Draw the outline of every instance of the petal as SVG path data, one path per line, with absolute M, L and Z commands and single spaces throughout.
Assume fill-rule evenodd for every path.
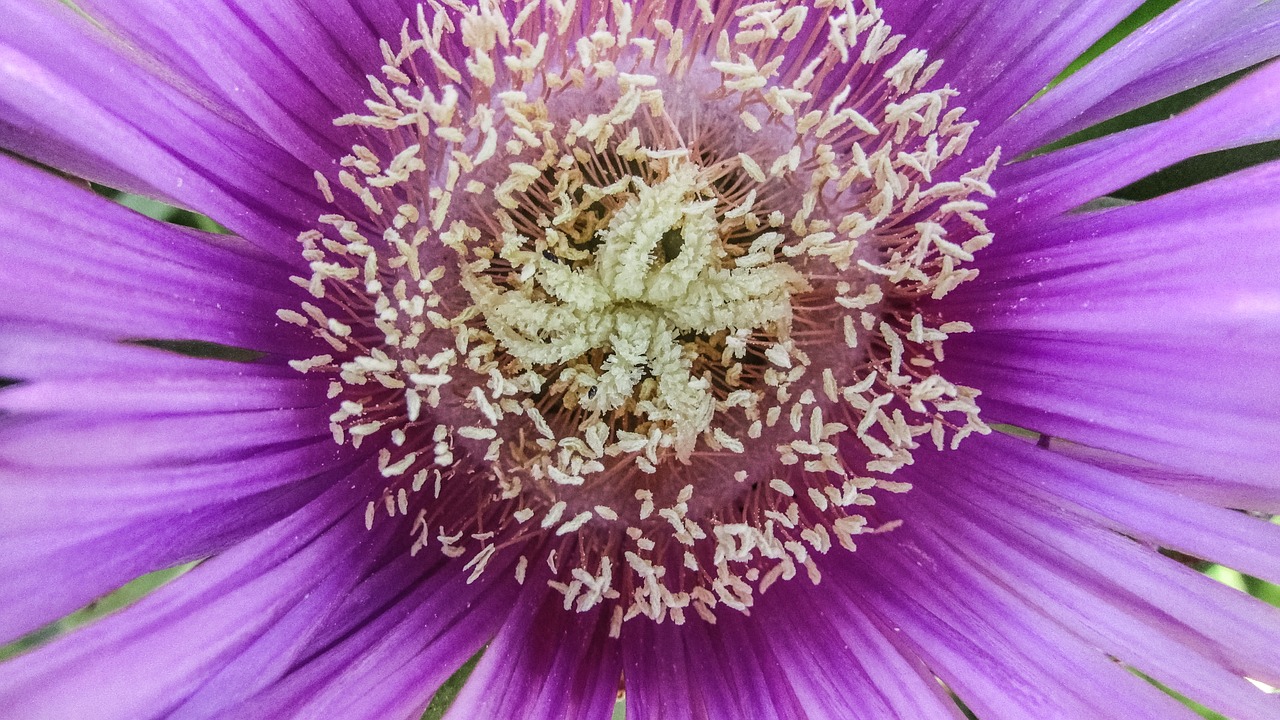
M 1239 512 L 1208 504 L 1139 480 L 1046 453 L 1028 453 L 1002 439 L 998 441 L 1000 451 L 1029 467 L 1022 473 L 1030 479 L 1019 484 L 1019 490 L 1057 506 L 1068 507 L 1097 524 L 1149 543 L 1229 566 L 1248 574 L 1272 581 L 1280 581 L 1280 525 Z M 1070 482 L 1056 482 L 1053 477 L 1069 478 Z
M 0 263 L 16 271 L 0 274 L 0 291 L 7 300 L 0 309 L 0 323 L 17 322 L 59 328 L 106 339 L 156 339 L 200 340 L 291 354 L 314 346 L 304 330 L 277 320 L 277 308 L 296 307 L 305 293 L 290 284 L 288 268 L 233 238 L 204 234 L 151 220 L 72 184 L 8 158 L 0 157 L 0 238 Z
M 1074 557 L 1076 565 L 1060 558 L 1057 565 L 1074 571 L 1073 578 L 1106 588 L 1142 608 L 1150 618 L 1173 619 L 1181 628 L 1168 634 L 1189 649 L 1202 651 L 1233 672 L 1274 684 L 1280 681 L 1280 610 L 1194 571 L 1127 537 L 1131 530 L 1122 522 L 1120 533 L 1099 526 L 1072 511 L 1066 503 L 1043 502 L 1023 495 L 1030 481 L 1037 485 L 1056 484 L 1067 490 L 1077 473 L 1088 473 L 1091 469 L 1009 437 L 982 438 L 982 451 L 967 457 L 952 456 L 946 458 L 947 472 L 964 468 L 964 477 L 973 481 L 953 488 L 962 495 L 972 495 L 978 505 L 986 506 L 993 518 L 1006 518 L 1011 526 L 1021 529 L 1021 538 L 1039 538 L 1037 549 L 1056 548 L 1065 556 Z M 1252 543 L 1255 551 L 1265 551 L 1271 538 L 1261 532 Z M 1237 548 L 1225 547 L 1226 552 L 1238 552 Z M 941 496 L 943 504 L 953 499 Z
M 28 380 L 0 392 L 0 468 L 0 577 L 0 596 L 6 611 L 0 619 L 0 633 L 7 637 L 38 627 L 143 573 L 208 555 L 284 516 L 317 495 L 349 461 L 328 435 L 324 387 L 282 366 L 199 360 L 145 348 L 37 333 L 39 338 L 5 332 L 10 343 L 0 355 L 0 373 Z
M 192 358 L 152 348 L 52 335 L 35 339 L 10 328 L 0 334 L 12 345 L 0 354 L 0 374 L 17 379 L 33 380 L 0 392 L 0 411 L 46 414 L 56 412 L 156 416 L 237 411 L 256 411 L 319 408 L 328 404 L 322 392 L 324 385 L 284 365 L 236 362 Z M 40 361 L 60 363 L 54 366 L 38 367 Z M 315 418 L 323 423 L 323 414 Z
M 1035 610 L 1009 597 L 1007 591 L 975 574 L 973 568 L 956 565 L 933 549 L 903 537 L 894 548 L 873 548 L 864 542 L 857 553 L 877 552 L 876 570 L 857 572 L 854 583 L 840 579 L 841 591 L 898 633 L 902 643 L 925 660 L 930 669 L 980 717 L 993 720 L 1022 720 L 1029 717 L 1071 720 L 1126 718 L 1159 720 L 1196 717 L 1175 702 L 1114 665 L 1109 659 L 1048 621 Z
M 205 100 L 178 89 L 163 68 L 149 69 L 64 4 L 48 1 L 4 0 L 0 12 L 9 20 L 0 27 L 0 146 L 41 162 L 109 186 L 154 197 L 204 213 L 275 255 L 292 260 L 296 255 L 294 237 L 325 210 L 311 170 L 276 145 L 216 114 Z
M 976 331 L 949 341 L 944 372 L 949 379 L 981 389 L 988 418 L 1136 458 L 1183 473 L 1275 490 L 1280 483 L 1280 452 L 1273 441 L 1280 429 L 1280 411 L 1262 399 L 1280 391 L 1276 335 L 1280 330 L 1280 293 L 1272 280 L 1280 207 L 1271 191 L 1280 177 L 1280 164 L 1274 163 L 1140 204 L 1045 225 L 1037 235 L 1011 238 L 1012 250 L 981 260 L 983 277 L 944 300 L 949 317 L 967 319 Z
M 712 625 L 695 617 L 678 626 L 671 620 L 658 624 L 641 616 L 623 626 L 622 640 L 627 698 L 627 716 L 638 720 L 676 717 L 753 719 L 805 717 L 806 712 L 796 691 L 780 670 L 779 657 L 750 622 L 725 621 Z
M 510 717 L 579 720 L 610 718 L 622 676 L 620 642 L 609 637 L 609 615 L 597 609 L 582 613 L 564 608 L 563 597 L 546 586 L 547 572 L 535 573 L 536 577 L 527 580 L 520 598 L 513 604 L 507 623 L 500 629 L 449 710 L 448 718 Z
M 943 64 L 933 84 L 948 83 L 961 93 L 954 104 L 968 108 L 966 119 L 980 121 L 977 138 L 996 130 L 1092 44 L 1142 3 L 1137 0 L 1080 3 L 1069 0 L 1051 0 L 1032 3 L 991 2 L 987 1 L 957 2 L 927 0 L 915 3 L 884 3 L 885 16 L 895 32 L 905 34 L 904 46 L 928 50 L 930 60 L 943 59 Z
M 328 437 L 327 424 L 317 408 L 306 408 L 299 410 L 281 410 L 192 414 L 168 417 L 82 416 L 61 415 L 25 418 L 20 421 L 8 417 L 3 424 L 4 439 L 0 447 L 0 462 L 31 468 L 95 469 L 126 468 L 173 463 L 187 463 L 248 456 L 262 447 L 289 445 Z M 63 452 L 51 454 L 52 448 L 64 448 Z
M 290 625 L 301 615 L 319 615 L 339 602 L 358 574 L 368 548 L 357 541 L 366 533 L 354 509 L 355 503 L 347 483 L 339 483 L 322 498 L 226 554 L 209 561 L 131 607 L 23 656 L 20 661 L 0 664 L 0 689 L 10 713 L 27 718 L 142 718 L 162 716 L 279 623 Z
M 778 654 L 778 671 L 784 673 L 810 717 L 873 720 L 884 718 L 910 718 L 914 720 L 957 720 L 963 716 L 919 658 L 897 646 L 889 635 L 894 631 L 883 628 L 858 605 L 844 601 L 826 585 L 813 586 L 798 580 L 775 584 L 758 599 L 748 618 L 731 611 L 721 613 L 718 623 L 734 623 L 755 634 Z
M 1280 510 L 1280 478 L 1276 471 L 1275 427 L 1280 418 L 1271 406 L 1260 401 L 1276 389 L 1274 345 L 1237 343 L 1225 348 L 1210 344 L 1196 345 L 1194 339 L 1177 342 L 1158 337 L 1138 336 L 1111 342 L 1087 335 L 1055 338 L 1026 333 L 978 333 L 949 348 L 948 377 L 962 384 L 985 388 L 980 403 L 988 420 L 1010 424 L 1120 455 L 1116 468 L 1129 465 L 1152 476 L 1153 481 L 1184 488 L 1196 497 L 1237 507 L 1271 511 Z
M 1009 438 L 991 438 L 957 453 L 929 454 L 913 472 L 922 475 L 915 491 L 887 503 L 907 519 L 910 540 L 928 548 L 936 560 L 1012 590 L 1022 601 L 1088 644 L 1233 718 L 1272 718 L 1280 703 L 1243 681 L 1243 674 L 1264 679 L 1275 675 L 1277 611 L 1212 581 L 1117 534 L 1106 531 L 1086 513 L 1078 513 L 1074 500 L 1081 475 L 1106 476 L 1101 472 Z M 1261 550 L 1267 533 L 1257 532 L 1255 540 L 1236 538 Z M 1109 522 L 1127 535 L 1132 532 L 1120 514 Z M 1105 485 L 1124 484 L 1124 479 L 1109 475 Z M 956 481 L 935 482 L 943 473 Z
M 1004 134 L 1011 157 L 1124 113 L 1280 55 L 1280 46 L 1274 39 L 1280 24 L 1280 8 L 1272 3 L 1258 3 L 1251 0 L 1183 0 L 1158 16 L 1044 95 L 1014 119 Z
M 1157 171 L 1195 155 L 1253 144 L 1280 138 L 1280 62 L 1274 62 L 1250 74 L 1188 110 L 1165 121 L 1145 125 L 1006 166 L 995 178 L 1000 197 L 987 219 L 1010 235 L 1006 223 L 1024 227 L 1045 218 L 1064 213 L 1130 184 Z
M 77 3 L 82 11 L 148 57 L 147 61 L 176 73 L 206 96 L 217 101 L 220 111 L 235 118 L 238 125 L 254 128 L 312 168 L 326 168 L 358 141 L 355 132 L 335 127 L 333 119 L 360 107 L 369 90 L 365 75 L 382 66 L 378 37 L 397 38 L 400 24 L 413 12 L 394 3 L 368 3 L 296 1 L 265 4 L 224 0 L 187 0 L 159 4 L 113 0 Z
M 515 586 L 508 568 L 492 567 L 478 583 L 468 584 L 461 564 L 428 551 L 411 558 L 405 548 L 390 544 L 393 559 L 349 589 L 338 602 L 310 619 L 306 634 L 290 634 L 290 628 L 277 628 L 229 663 L 169 716 L 183 719 L 227 717 L 272 719 L 328 717 L 357 719 L 418 718 L 434 692 L 453 671 L 489 641 L 511 609 Z M 362 552 L 372 555 L 369 541 L 363 543 Z M 396 528 L 402 537 L 408 530 L 402 525 Z
M 1109 586 L 1113 565 L 1145 556 L 1174 567 L 1211 586 L 1216 584 L 1128 541 L 1067 517 L 1045 515 L 1045 531 L 1054 530 L 1052 561 L 1036 567 L 1014 564 L 1006 569 L 1024 583 L 1036 583 L 1030 590 L 1006 583 L 981 553 L 993 551 L 965 535 L 966 523 L 955 533 L 948 524 L 955 516 L 1002 539 L 994 545 L 1012 560 L 1027 546 L 1040 548 L 1028 529 L 1039 519 L 1038 507 L 993 493 L 980 494 L 975 476 L 1003 478 L 1010 486 L 1028 477 L 1001 460 L 1003 456 L 982 439 L 952 453 L 917 453 L 917 464 L 899 474 L 916 485 L 912 492 L 883 499 L 877 514 L 905 521 L 900 528 L 862 539 L 854 555 L 832 555 L 825 579 L 893 631 L 899 641 L 923 658 L 930 668 L 982 718 L 1151 718 L 1194 717 L 1186 709 L 1117 666 L 1111 657 L 1127 649 L 1119 640 L 1081 633 L 1070 617 L 1046 599 L 1063 595 L 1063 586 L 1088 583 Z M 1193 593 L 1181 593 L 1182 577 L 1161 586 L 1166 611 Z M 1175 631 L 1163 628 L 1174 643 L 1195 647 L 1184 626 Z M 1112 547 L 1129 543 L 1133 557 L 1111 558 Z M 1067 536 L 1077 541 L 1058 551 Z M 1139 563 L 1129 571 L 1138 574 L 1145 568 Z M 1096 564 L 1105 565 L 1105 575 L 1092 567 Z M 1143 596 L 1134 594 L 1132 601 L 1141 604 Z M 1120 587 L 1136 583 L 1120 578 Z
M 297 448 L 266 448 L 244 459 L 164 464 L 149 467 L 71 471 L 0 466 L 0 494 L 7 509 L 0 527 L 0 595 L 5 611 L 0 616 L 0 635 L 11 639 L 70 612 L 139 575 L 202 557 L 220 550 L 295 511 L 298 507 L 350 472 L 350 466 L 336 465 L 334 445 L 327 441 Z M 175 431 L 198 431 L 200 427 L 182 426 Z

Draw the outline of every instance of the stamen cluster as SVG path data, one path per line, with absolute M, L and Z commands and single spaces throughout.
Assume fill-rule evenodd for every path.
M 545 561 L 568 610 L 612 606 L 615 633 L 632 616 L 683 622 L 687 608 L 712 623 L 719 605 L 746 611 L 754 593 L 804 567 L 814 583 L 821 579 L 813 557 L 869 528 L 857 507 L 875 503 L 870 490 L 905 491 L 890 478 L 925 436 L 939 447 L 987 429 L 978 416 L 975 390 L 950 383 L 937 372 L 944 340 L 969 326 L 925 315 L 920 300 L 941 297 L 977 273 L 963 265 L 993 239 L 980 217 L 997 156 L 955 171 L 973 130 L 949 87 L 929 88 L 939 66 L 919 50 L 903 50 L 873 0 L 736 4 L 700 1 L 676 18 L 665 2 L 456 2 L 430 1 L 383 51 L 383 79 L 372 77 L 368 114 L 339 117 L 367 138 L 341 161 L 336 195 L 322 172 L 316 180 L 337 211 L 299 238 L 312 275 L 294 279 L 317 299 L 279 317 L 314 330 L 333 352 L 293 363 L 299 371 L 331 374 L 332 431 L 338 443 L 376 442 L 387 491 L 367 507 L 370 527 L 379 511 L 413 517 L 414 552 L 436 543 L 447 556 L 467 556 L 474 581 L 501 547 L 521 553 L 515 572 L 523 583 L 532 558 Z

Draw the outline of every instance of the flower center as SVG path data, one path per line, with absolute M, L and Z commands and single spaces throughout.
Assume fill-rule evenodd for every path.
M 821 577 L 812 558 L 866 530 L 875 490 L 905 491 L 892 477 L 924 435 L 939 446 L 987 429 L 978 417 L 977 391 L 949 383 L 936 371 L 944 339 L 969 327 L 922 308 L 976 274 L 961 266 L 992 239 L 978 214 L 997 155 L 975 166 L 959 164 L 974 123 L 963 122 L 951 88 L 926 89 L 939 66 L 917 50 L 903 51 L 873 2 L 759 3 L 740 8 L 701 1 L 674 16 L 666 3 L 570 3 L 434 3 L 401 33 L 399 51 L 383 42 L 385 82 L 371 78 L 370 114 L 339 117 L 365 134 L 336 177 L 346 192 L 337 197 L 321 172 L 320 189 L 338 210 L 300 238 L 313 275 L 295 279 L 318 299 L 279 317 L 314 329 L 335 352 L 293 363 L 300 371 L 330 373 L 334 439 L 356 445 L 376 441 L 386 490 L 365 515 L 410 516 L 415 553 L 430 543 L 467 560 L 474 580 L 499 551 L 520 554 L 515 575 L 523 583 L 534 559 L 577 611 L 611 604 L 615 627 L 637 615 L 683 622 L 688 608 L 710 622 L 721 605 L 745 611 L 758 591 L 804 567 L 814 583 Z
M 722 231 L 723 215 L 708 179 L 694 166 L 673 160 L 652 186 L 639 175 L 625 175 L 608 187 L 586 189 L 570 181 L 560 196 L 566 209 L 532 239 L 515 232 L 503 233 L 495 263 L 482 256 L 468 266 L 462 283 L 495 345 L 484 360 L 500 364 L 508 376 L 533 372 L 553 384 L 539 395 L 540 413 L 568 419 L 567 435 L 614 442 L 585 454 L 584 460 L 630 453 L 645 472 L 654 472 L 659 452 L 687 465 L 702 436 L 712 435 L 729 393 L 743 386 L 742 363 L 748 338 L 766 336 L 781 339 L 769 347 L 784 351 L 792 313 L 791 293 L 808 288 L 802 276 L 786 263 L 776 261 L 768 244 L 756 250 L 730 243 Z M 647 454 L 626 450 L 626 439 L 653 446 Z M 567 468 L 549 458 L 545 470 L 563 473 Z M 581 484 L 577 471 L 573 478 L 556 476 L 561 483 Z

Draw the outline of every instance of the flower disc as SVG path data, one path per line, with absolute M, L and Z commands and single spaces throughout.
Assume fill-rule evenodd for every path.
M 367 525 L 381 512 L 414 516 L 415 552 L 432 543 L 467 562 L 474 580 L 498 552 L 519 554 L 515 575 L 523 583 L 533 561 L 578 612 L 611 605 L 615 627 L 637 615 L 683 622 L 688 608 L 712 623 L 719 605 L 745 611 L 757 591 L 804 568 L 814 583 L 821 577 L 812 559 L 871 527 L 859 507 L 874 505 L 874 490 L 906 491 L 890 478 L 922 440 L 941 446 L 987 428 L 978 417 L 977 391 L 950 383 L 935 371 L 947 335 L 969 330 L 963 320 L 935 317 L 926 305 L 976 274 L 962 266 L 993 239 L 979 216 L 997 157 L 962 158 L 971 131 L 951 87 L 930 85 L 940 64 L 900 44 L 873 3 L 698 4 L 675 14 L 664 3 L 430 4 L 383 51 L 385 80 L 372 78 L 368 114 L 339 117 L 368 138 L 341 162 L 338 194 L 322 172 L 316 178 L 337 211 L 300 238 L 313 275 L 297 279 L 317 300 L 279 314 L 328 340 L 333 353 L 294 362 L 299 371 L 331 373 L 332 427 L 337 442 L 378 442 L 386 492 L 367 506 Z

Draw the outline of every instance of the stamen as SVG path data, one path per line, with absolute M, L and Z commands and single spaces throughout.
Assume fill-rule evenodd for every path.
M 821 581 L 815 558 L 869 530 L 874 493 L 910 489 L 887 478 L 908 463 L 923 436 L 940 448 L 989 429 L 979 418 L 976 390 L 951 383 L 936 371 L 949 336 L 972 328 L 922 308 L 977 275 L 965 265 L 993 239 L 981 217 L 999 152 L 974 165 L 961 158 L 973 131 L 949 86 L 928 89 L 940 66 L 919 49 L 902 49 L 874 1 L 760 2 L 739 8 L 702 2 L 673 18 L 667 3 L 583 2 L 454 3 L 430 0 L 394 43 L 382 42 L 385 81 L 371 77 L 367 112 L 337 118 L 364 134 L 333 180 L 317 172 L 317 187 L 336 210 L 298 238 L 312 275 L 293 279 L 317 299 L 278 316 L 310 329 L 334 351 L 291 363 L 295 370 L 331 374 L 332 432 L 339 443 L 375 443 L 387 490 L 365 508 L 366 527 L 379 522 L 378 504 L 410 526 L 414 553 L 433 543 L 477 580 L 497 553 L 516 552 L 515 577 L 522 584 L 539 557 L 570 612 L 611 606 L 611 633 L 633 618 L 714 621 L 720 606 L 747 612 L 756 592 L 799 574 Z

